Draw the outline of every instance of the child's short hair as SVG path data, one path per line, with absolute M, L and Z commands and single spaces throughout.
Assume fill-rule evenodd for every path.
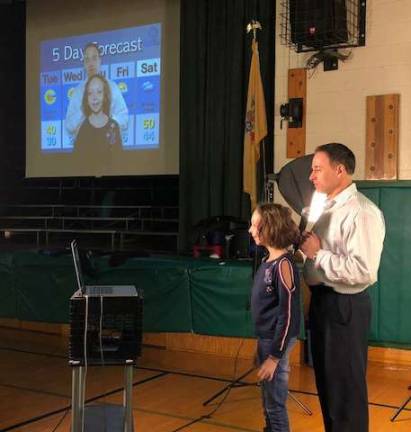
M 298 228 L 291 216 L 291 211 L 290 209 L 279 204 L 268 203 L 258 204 L 255 210 L 258 212 L 261 218 L 259 234 L 262 240 L 269 246 L 282 249 L 298 243 L 300 239 L 300 233 Z

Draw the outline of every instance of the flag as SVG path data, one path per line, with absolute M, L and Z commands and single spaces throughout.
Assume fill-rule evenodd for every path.
M 260 157 L 260 143 L 267 134 L 267 126 L 264 93 L 261 78 L 258 46 L 258 42 L 253 38 L 252 45 L 252 54 L 248 88 L 245 124 L 244 141 L 243 168 L 243 190 L 250 195 L 251 204 L 251 208 L 254 209 L 257 203 L 257 194 L 256 165 Z

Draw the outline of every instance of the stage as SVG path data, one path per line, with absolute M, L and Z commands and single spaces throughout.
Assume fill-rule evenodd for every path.
M 230 260 L 197 259 L 186 257 L 127 257 L 123 254 L 117 255 L 91 255 L 86 283 L 94 284 L 132 284 L 144 291 L 143 333 L 187 333 L 212 336 L 243 337 L 253 337 L 249 300 L 252 277 L 252 261 Z M 77 288 L 72 257 L 68 250 L 17 250 L 13 252 L 0 252 L 0 317 L 3 324 L 7 321 L 68 324 L 69 320 L 69 299 Z M 379 282 L 369 289 L 373 305 L 373 317 L 370 334 L 370 345 L 406 349 L 411 346 L 410 318 L 407 300 L 409 290 L 407 282 L 411 277 L 411 269 L 403 264 L 400 271 L 394 264 L 399 258 L 386 246 L 380 270 Z M 393 233 L 388 226 L 388 247 L 400 233 Z M 301 337 L 305 336 L 302 328 Z
M 251 337 L 253 333 L 249 309 L 249 295 L 252 279 L 251 263 L 239 261 L 221 261 L 171 257 L 126 258 L 121 254 L 120 263 L 112 254 L 101 256 L 92 256 L 86 282 L 92 284 L 131 284 L 144 290 L 144 332 L 184 332 L 220 336 L 232 336 Z M 1 293 L 0 314 L 2 318 L 52 323 L 69 323 L 69 299 L 77 288 L 72 256 L 68 251 L 48 251 L 42 250 L 22 251 L 0 253 L 0 289 Z

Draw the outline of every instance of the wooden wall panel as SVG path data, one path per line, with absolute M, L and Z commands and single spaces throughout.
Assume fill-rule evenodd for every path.
M 303 98 L 303 123 L 301 128 L 287 128 L 287 158 L 296 158 L 305 155 L 306 137 L 306 85 L 306 69 L 302 68 L 288 70 L 288 98 Z
M 398 178 L 398 152 L 399 130 L 399 104 L 400 98 L 399 94 L 390 94 L 386 95 L 367 96 L 367 117 L 365 177 L 369 180 L 394 180 Z

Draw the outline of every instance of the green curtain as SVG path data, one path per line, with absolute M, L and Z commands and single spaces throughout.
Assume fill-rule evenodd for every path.
M 205 0 L 199 1 L 181 0 L 181 32 L 180 137 L 180 250 L 187 250 L 191 245 L 191 232 L 193 225 L 206 218 L 221 215 L 239 217 L 248 220 L 250 211 L 249 197 L 242 192 L 243 144 L 244 120 L 251 52 L 251 34 L 246 34 L 246 26 L 253 19 L 260 21 L 263 30 L 258 32 L 262 76 L 267 107 L 268 133 L 265 144 L 266 152 L 266 172 L 272 172 L 273 154 L 273 129 L 275 34 L 275 0 Z M 260 175 L 263 169 L 259 166 Z
M 369 338 L 371 345 L 410 347 L 411 339 L 411 316 L 409 312 L 411 303 L 411 291 L 408 286 L 411 278 L 411 250 L 410 246 L 411 232 L 411 181 L 384 182 L 368 181 L 360 181 L 356 183 L 360 191 L 377 204 L 384 214 L 386 229 L 386 234 L 377 283 L 368 289 L 373 303 L 372 323 Z

